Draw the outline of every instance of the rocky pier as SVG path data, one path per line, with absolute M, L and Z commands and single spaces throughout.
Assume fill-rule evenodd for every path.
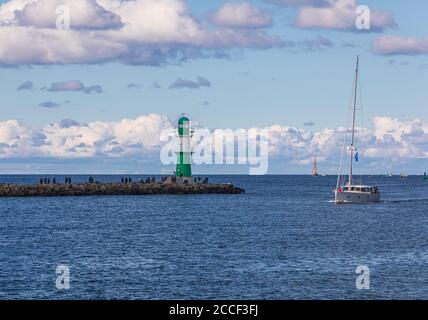
M 230 184 L 188 184 L 166 183 L 136 183 L 90 183 L 68 184 L 40 184 L 28 185 L 6 184 L 0 184 L 0 197 L 27 197 L 58 196 L 110 196 L 133 195 L 156 195 L 167 194 L 171 195 L 190 194 L 242 194 L 246 191 Z

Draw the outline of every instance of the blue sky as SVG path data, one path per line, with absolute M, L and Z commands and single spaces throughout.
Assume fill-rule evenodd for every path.
M 281 5 L 266 1 L 247 1 L 253 6 L 272 18 L 272 25 L 261 28 L 246 28 L 248 33 L 259 31 L 282 40 L 287 45 L 258 48 L 242 45 L 227 47 L 216 46 L 207 50 L 202 45 L 185 61 L 179 63 L 168 59 L 158 66 L 144 64 L 130 65 L 113 59 L 94 63 L 33 63 L 25 60 L 14 63 L 2 63 L 0 53 L 0 94 L 2 98 L 0 121 L 15 120 L 35 130 L 68 118 L 80 123 L 113 122 L 155 113 L 173 120 L 181 113 L 186 113 L 199 125 L 211 128 L 239 128 L 280 126 L 302 128 L 313 133 L 321 132 L 327 128 L 335 129 L 345 124 L 345 114 L 351 95 L 354 63 L 357 55 L 361 55 L 361 81 L 364 106 L 364 127 L 375 130 L 372 119 L 376 117 L 396 118 L 403 122 L 418 119 L 428 124 L 427 102 L 428 98 L 428 52 L 415 52 L 379 54 L 373 51 L 373 43 L 377 38 L 389 35 L 422 39 L 428 35 L 428 3 L 422 0 L 412 1 L 412 5 L 399 0 L 357 1 L 375 10 L 389 11 L 398 26 L 394 27 L 387 26 L 380 32 L 364 32 L 356 30 L 340 30 L 322 27 L 307 29 L 293 26 L 296 15 L 306 7 Z M 184 3 L 203 28 L 211 30 L 219 27 L 210 22 L 210 15 L 227 3 L 242 3 L 242 1 L 205 1 L 189 0 Z M 70 81 L 77 80 L 87 87 L 95 85 L 102 87 L 103 92 L 86 94 L 83 90 L 69 91 L 48 90 L 53 83 Z M 199 77 L 209 80 L 210 85 L 194 89 L 169 89 L 170 84 L 179 78 L 195 81 Z M 292 162 L 284 164 L 284 172 L 307 172 L 307 167 Z M 33 83 L 32 90 L 16 90 L 26 80 Z M 310 47 L 318 38 L 329 44 L 322 47 Z M 42 108 L 45 102 L 55 103 L 56 108 Z M 407 162 L 397 159 L 397 168 Z M 310 128 L 303 125 L 310 121 L 314 123 Z M 27 48 L 19 50 L 34 50 L 29 42 Z M 333 167 L 333 160 L 328 164 L 329 172 Z M 156 81 L 161 88 L 151 88 Z M 128 88 L 128 84 L 136 84 L 135 88 Z M 14 157 L 4 156 L 5 161 Z M 0 46 L 10 45 L 3 41 Z M 421 168 L 413 166 L 415 172 Z M 245 28 L 240 26 L 238 32 Z

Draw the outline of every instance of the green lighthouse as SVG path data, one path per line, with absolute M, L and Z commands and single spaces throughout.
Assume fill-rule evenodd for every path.
M 188 117 L 182 116 L 178 121 L 178 138 L 179 148 L 177 153 L 177 157 L 176 176 L 178 182 L 187 183 L 192 183 L 191 160 L 191 154 L 192 156 L 191 147 L 191 138 L 192 134 L 190 121 Z

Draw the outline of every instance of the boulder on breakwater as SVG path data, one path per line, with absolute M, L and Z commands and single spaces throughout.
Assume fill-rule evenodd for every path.
M 29 197 L 52 196 L 102 196 L 125 195 L 146 195 L 169 194 L 243 194 L 246 191 L 230 184 L 187 184 L 165 183 L 148 183 L 144 184 L 135 182 L 126 184 L 118 183 L 92 183 L 70 184 L 46 184 L 28 185 L 6 184 L 0 184 L 0 197 Z

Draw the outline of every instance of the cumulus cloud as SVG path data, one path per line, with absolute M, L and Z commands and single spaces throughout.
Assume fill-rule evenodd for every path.
M 34 132 L 28 127 L 19 123 L 17 120 L 9 120 L 7 121 L 0 122 L 0 157 L 4 158 L 5 157 L 16 155 L 29 155 L 29 149 L 32 149 L 31 143 Z
M 67 7 L 69 11 L 72 25 L 70 26 L 74 29 L 117 29 L 123 26 L 120 16 L 106 9 L 98 4 L 96 0 L 51 0 L 47 1 L 20 1 L 23 5 L 20 10 L 14 11 L 14 18 L 9 24 L 21 26 L 30 26 L 40 28 L 55 28 L 57 19 L 59 14 L 56 9 L 62 6 Z
M 376 38 L 373 43 L 373 51 L 380 55 L 428 55 L 428 37 L 418 39 L 413 37 L 406 37 L 390 35 L 387 35 Z
M 409 121 L 401 121 L 397 119 L 393 119 L 388 117 L 375 117 L 374 122 L 375 127 L 374 134 L 377 142 L 376 146 L 370 146 L 367 151 L 367 154 L 371 157 L 389 157 L 393 159 L 396 158 L 428 158 L 428 126 L 418 119 Z
M 159 163 L 159 153 L 165 142 L 161 141 L 161 136 L 166 132 L 175 132 L 174 123 L 166 117 L 158 114 L 142 115 L 135 119 L 127 119 L 111 122 L 96 121 L 84 124 L 68 119 L 39 128 L 34 128 L 13 120 L 0 122 L 0 158 L 7 159 L 33 157 L 45 157 L 62 159 L 109 158 L 148 157 Z M 357 145 L 359 145 L 360 163 L 364 163 L 364 168 L 375 168 L 383 172 L 392 165 L 410 163 L 416 160 L 426 161 L 428 157 L 428 124 L 418 120 L 403 121 L 387 117 L 375 117 L 373 121 L 373 129 L 358 128 L 356 134 Z M 306 168 L 317 153 L 320 166 L 334 168 L 331 172 L 336 172 L 344 136 L 350 133 L 344 128 L 331 129 L 327 128 L 313 133 L 306 129 L 287 126 L 273 125 L 269 128 L 269 152 L 272 163 L 276 161 Z M 196 134 L 206 128 L 195 126 Z
M 197 52 L 201 51 L 236 48 L 268 48 L 280 46 L 282 42 L 278 37 L 271 36 L 260 30 L 239 30 L 231 28 L 207 28 L 192 16 L 184 0 L 138 0 L 130 1 L 108 0 L 37 0 L 10 0 L 0 6 L 0 65 L 43 64 L 85 64 L 115 61 L 131 64 L 159 65 L 171 61 L 183 61 L 198 56 Z M 70 8 L 70 30 L 59 30 L 55 28 L 56 12 L 55 7 L 65 1 Z M 31 50 L 27 49 L 31 42 Z
M 51 84 L 47 91 L 52 92 L 60 92 L 65 91 L 78 92 L 82 92 L 86 94 L 97 93 L 102 93 L 103 91 L 102 86 L 98 85 L 85 86 L 81 81 L 77 80 L 69 80 L 71 81 L 60 82 L 56 82 Z
M 191 80 L 179 77 L 175 81 L 170 84 L 169 89 L 181 89 L 185 88 L 194 89 L 199 89 L 202 87 L 211 87 L 211 85 L 210 81 L 202 77 L 199 77 L 195 80 Z
M 209 20 L 214 24 L 219 26 L 232 27 L 246 27 L 257 28 L 271 26 L 273 21 L 271 16 L 267 13 L 256 7 L 247 2 L 241 2 L 239 3 L 227 3 L 223 5 L 220 9 L 209 14 Z
M 359 146 L 360 162 L 364 162 L 365 169 L 374 168 L 383 172 L 386 168 L 407 163 L 411 163 L 420 159 L 428 159 L 428 125 L 419 120 L 403 121 L 386 117 L 375 117 L 373 121 L 374 129 L 358 128 L 356 133 L 357 145 Z M 327 129 L 312 133 L 307 130 L 283 126 L 271 126 L 270 131 L 270 151 L 271 159 L 283 159 L 288 162 L 297 165 L 303 165 L 310 162 L 314 154 L 317 154 L 324 167 L 334 167 L 338 162 L 340 155 L 340 150 L 345 135 L 349 137 L 349 133 L 345 128 Z
M 357 30 L 355 24 L 357 16 L 356 9 L 358 5 L 357 0 L 330 0 L 329 4 L 320 7 L 308 6 L 301 7 L 295 20 L 295 26 L 299 28 L 330 29 L 346 31 L 353 31 Z M 378 10 L 370 8 L 370 31 L 381 31 L 387 28 L 391 28 L 397 25 L 391 12 L 383 10 Z
M 26 81 L 20 85 L 17 89 L 18 91 L 23 90 L 32 90 L 34 86 L 32 81 Z
M 115 122 L 94 122 L 83 124 L 67 118 L 59 123 L 51 124 L 39 129 L 34 129 L 15 120 L 0 122 L 0 157 L 25 157 L 29 156 L 71 158 L 81 158 L 103 156 L 111 156 L 142 155 L 159 151 L 160 137 L 161 131 L 173 129 L 172 122 L 162 115 L 153 114 L 133 119 L 125 119 Z

